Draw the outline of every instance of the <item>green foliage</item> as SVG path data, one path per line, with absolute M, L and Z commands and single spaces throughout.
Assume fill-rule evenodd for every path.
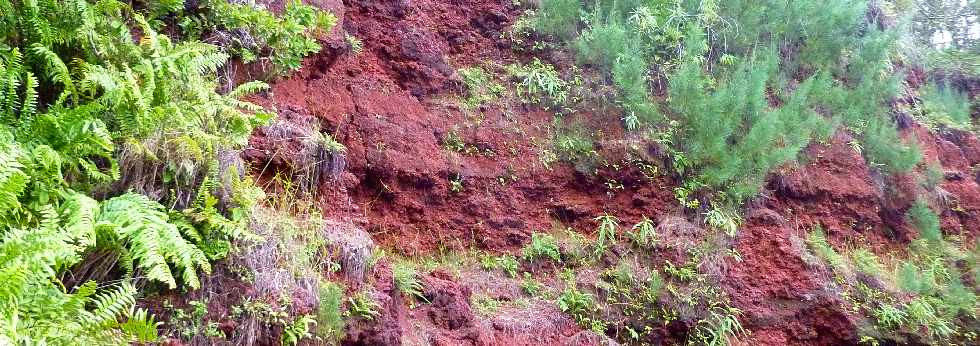
M 424 289 L 418 277 L 418 273 L 414 265 L 402 261 L 394 263 L 392 270 L 395 285 L 401 293 L 407 297 L 428 302 L 423 293 Z
M 572 316 L 575 321 L 582 327 L 593 331 L 597 333 L 603 333 L 605 329 L 605 323 L 600 319 L 592 317 L 597 309 L 596 302 L 593 295 L 579 290 L 572 279 L 571 281 L 566 283 L 567 288 L 558 296 L 557 305 L 561 311 Z
M 553 120 L 554 132 L 554 145 L 558 158 L 569 161 L 576 161 L 585 160 L 595 156 L 595 149 L 592 137 L 584 127 L 579 123 L 566 124 L 562 118 L 557 117 Z
M 168 222 L 168 217 L 160 204 L 152 201 L 142 195 L 130 193 L 104 201 L 97 217 L 93 217 L 98 225 L 98 238 L 110 240 L 99 246 L 115 248 L 124 260 L 121 265 L 130 273 L 138 267 L 148 279 L 164 283 L 171 288 L 176 288 L 175 276 L 171 271 L 170 266 L 175 266 L 183 280 L 189 287 L 196 288 L 200 286 L 196 269 L 199 268 L 207 272 L 211 271 L 208 259 L 202 251 L 185 240 L 181 235 L 177 227 Z M 88 198 L 78 194 L 76 198 Z
M 614 216 L 608 214 L 604 214 L 595 218 L 594 220 L 598 225 L 596 230 L 598 235 L 595 244 L 595 250 L 594 255 L 601 256 L 609 246 L 616 243 L 616 235 L 618 227 L 618 219 Z
M 653 221 L 644 216 L 641 221 L 634 225 L 627 233 L 628 237 L 636 244 L 641 247 L 650 247 L 656 245 L 658 240 Z
M 548 234 L 535 232 L 531 234 L 531 242 L 522 249 L 523 258 L 529 261 L 533 262 L 539 259 L 549 259 L 555 262 L 561 262 L 561 256 L 557 242 L 554 236 Z
M 363 49 L 363 43 L 360 39 L 353 35 L 345 34 L 345 40 L 350 50 L 354 55 L 358 55 Z
M 344 334 L 345 322 L 342 315 L 343 311 L 342 308 L 344 293 L 344 288 L 333 282 L 325 281 L 320 284 L 319 293 L 320 299 L 316 319 L 316 328 L 314 334 L 316 337 L 329 343 L 334 342 L 339 342 Z
M 0 292 L 0 344 L 112 344 L 154 341 L 157 323 L 143 311 L 133 309 L 137 289 L 130 283 L 162 283 L 164 288 L 199 287 L 198 273 L 210 270 L 209 260 L 225 256 L 233 238 L 244 236 L 249 214 L 259 195 L 234 160 L 255 127 L 266 123 L 271 116 L 259 106 L 239 99 L 269 86 L 260 82 L 244 83 L 226 94 L 219 94 L 216 73 L 229 57 L 219 47 L 195 41 L 174 40 L 158 32 L 160 16 L 182 9 L 183 1 L 153 1 L 137 9 L 117 0 L 38 0 L 0 4 L 0 150 L 0 277 L 6 285 Z M 101 289 L 91 280 L 113 280 L 119 284 Z M 291 16 L 307 18 L 311 16 L 295 9 Z M 125 277 L 110 277 L 123 272 Z
M 807 242 L 816 255 L 828 263 L 832 269 L 840 275 L 845 275 L 848 271 L 848 265 L 845 257 L 839 254 L 827 241 L 823 230 L 820 226 L 816 226 L 808 235 Z
M 850 255 L 855 268 L 858 271 L 873 276 L 881 275 L 886 272 L 885 269 L 876 255 L 867 249 L 861 248 L 853 251 Z
M 697 48 L 705 44 L 697 38 L 702 34 L 693 31 L 686 46 L 691 51 L 670 82 L 669 105 L 682 121 L 683 135 L 680 144 L 690 165 L 699 172 L 695 179 L 711 188 L 724 191 L 731 200 L 738 202 L 755 195 L 763 184 L 768 173 L 775 168 L 795 159 L 798 154 L 811 140 L 825 134 L 828 123 L 813 110 L 810 94 L 826 82 L 826 75 L 814 76 L 801 83 L 792 95 L 779 107 L 770 107 L 766 90 L 777 65 L 776 56 L 770 52 L 739 64 L 725 80 L 729 82 L 711 90 L 712 77 L 702 71 Z
M 317 41 L 318 37 L 331 30 L 338 20 L 334 15 L 296 0 L 286 2 L 285 10 L 281 16 L 255 4 L 221 0 L 207 0 L 201 7 L 209 10 L 195 16 L 183 16 L 179 24 L 191 37 L 199 37 L 208 32 L 221 32 L 228 37 L 225 47 L 245 62 L 268 61 L 274 65 L 276 75 L 300 69 L 303 57 L 316 52 L 321 48 Z
M 474 108 L 487 103 L 492 102 L 502 96 L 506 89 L 503 86 L 492 79 L 490 74 L 483 68 L 479 66 L 475 66 L 457 70 L 469 95 L 463 101 L 463 106 L 467 108 Z
M 535 26 L 537 30 L 543 33 L 557 36 L 563 39 L 567 39 L 572 37 L 576 34 L 580 12 L 582 5 L 579 0 L 542 0 L 539 5 L 539 14 L 535 22 Z
M 380 306 L 377 302 L 362 292 L 359 292 L 348 299 L 348 309 L 345 313 L 345 316 L 350 316 L 369 320 L 373 320 L 381 315 Z
M 508 65 L 507 69 L 510 75 L 517 80 L 517 95 L 527 102 L 532 103 L 542 104 L 556 109 L 560 109 L 568 99 L 569 87 L 569 83 L 563 80 L 560 76 L 553 65 L 543 63 L 539 59 L 535 58 L 531 63 L 526 65 L 516 64 Z
M 971 105 L 968 96 L 950 87 L 941 87 L 931 83 L 920 89 L 922 101 L 917 119 L 924 125 L 931 129 L 936 130 L 943 128 L 949 128 L 963 130 L 968 130 L 972 128 L 972 121 L 970 111 Z
M 705 223 L 714 228 L 722 231 L 730 237 L 735 237 L 738 229 L 742 222 L 741 216 L 736 211 L 729 208 L 715 206 L 705 213 Z
M 931 244 L 937 244 L 941 243 L 942 235 L 940 228 L 940 221 L 938 215 L 930 209 L 928 205 L 923 200 L 917 200 L 906 213 L 906 217 L 908 221 L 919 233 L 919 237 L 927 241 Z
M 729 345 L 736 341 L 738 336 L 748 333 L 737 319 L 741 315 L 741 311 L 735 308 L 734 307 L 718 307 L 710 311 L 710 317 L 700 320 L 690 341 L 700 345 L 720 346 Z
M 311 324 L 315 326 L 318 322 L 310 315 L 304 315 L 297 318 L 290 323 L 287 323 L 283 328 L 283 333 L 279 343 L 282 345 L 296 346 L 302 339 L 312 337 L 310 330 L 310 326 Z
M 521 282 L 521 287 L 523 291 L 527 294 L 531 296 L 537 296 L 544 290 L 544 285 L 540 282 L 536 280 L 532 277 L 530 273 L 525 272 L 523 278 Z
M 513 255 L 505 254 L 496 258 L 497 267 L 498 265 L 508 276 L 512 278 L 516 278 L 517 276 L 519 264 L 517 260 Z

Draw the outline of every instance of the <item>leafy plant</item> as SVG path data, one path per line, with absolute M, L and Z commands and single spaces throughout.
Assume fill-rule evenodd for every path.
M 738 320 L 738 316 L 741 315 L 741 311 L 735 308 L 734 307 L 718 307 L 710 311 L 710 317 L 699 321 L 697 326 L 693 335 L 693 340 L 698 344 L 717 346 L 728 345 L 737 340 L 738 335 L 747 334 L 747 331 L 743 328 Z
M 283 329 L 283 334 L 281 340 L 281 345 L 288 345 L 293 346 L 298 344 L 300 340 L 311 337 L 310 328 L 311 324 L 315 326 L 317 322 L 312 315 L 302 315 L 291 322 L 286 324 Z
M 319 305 L 317 309 L 315 336 L 328 342 L 337 342 L 343 336 L 345 323 L 342 315 L 343 311 L 341 306 L 343 302 L 344 292 L 343 288 L 338 284 L 328 281 L 321 283 L 319 290 Z
M 345 312 L 345 316 L 351 316 L 361 318 L 368 320 L 373 320 L 381 315 L 380 311 L 380 305 L 375 301 L 362 292 L 359 292 L 348 299 L 348 310 Z
M 558 108 L 562 107 L 568 99 L 568 83 L 561 78 L 553 65 L 546 64 L 535 58 L 530 64 L 524 65 L 515 64 L 507 66 L 509 73 L 518 80 L 516 94 L 528 103 L 542 103 L 546 101 L 548 106 Z
M 413 265 L 407 262 L 399 261 L 394 264 L 392 269 L 395 285 L 401 293 L 407 297 L 428 302 L 423 293 L 424 289 L 419 279 L 417 271 Z
M 594 221 L 598 223 L 597 231 L 598 235 L 595 245 L 595 255 L 600 256 L 608 246 L 616 242 L 616 235 L 618 227 L 618 218 L 608 214 L 604 214 L 595 218 Z
M 555 262 L 561 262 L 561 254 L 555 237 L 549 234 L 539 233 L 531 233 L 531 242 L 524 247 L 522 251 L 524 259 L 534 262 L 538 259 L 549 259 Z
M 498 265 L 508 276 L 512 278 L 516 278 L 518 270 L 519 264 L 517 260 L 513 255 L 505 254 L 496 258 L 497 267 Z
M 634 225 L 627 234 L 632 241 L 639 246 L 644 247 L 650 247 L 656 244 L 658 240 L 654 224 L 652 220 L 644 216 L 641 221 Z
M 527 294 L 531 296 L 536 296 L 540 294 L 544 289 L 544 285 L 540 282 L 536 280 L 532 277 L 530 273 L 525 272 L 523 276 L 523 280 L 521 282 L 521 287 L 523 291 Z
M 257 5 L 250 3 L 241 3 L 224 0 L 207 0 L 201 8 L 211 9 L 198 16 L 187 16 L 182 18 L 180 25 L 190 33 L 212 31 L 225 33 L 227 41 L 224 45 L 245 62 L 261 60 L 269 61 L 275 66 L 274 73 L 280 74 L 300 68 L 303 57 L 316 52 L 321 48 L 317 42 L 318 36 L 330 30 L 337 23 L 337 18 L 332 14 L 295 0 L 286 1 L 285 11 L 279 16 Z

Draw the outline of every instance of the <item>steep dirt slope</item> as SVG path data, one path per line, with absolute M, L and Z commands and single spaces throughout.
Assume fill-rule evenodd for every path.
M 349 221 L 367 230 L 381 246 L 406 255 L 430 254 L 442 248 L 475 248 L 511 253 L 527 242 L 532 230 L 550 230 L 556 220 L 587 235 L 595 227 L 590 219 L 605 212 L 616 215 L 625 223 L 637 222 L 644 214 L 657 221 L 684 213 L 671 192 L 676 183 L 668 178 L 647 179 L 635 168 L 602 171 L 599 175 L 584 174 L 567 163 L 545 167 L 539 159 L 540 151 L 533 143 L 546 139 L 551 114 L 537 108 L 511 104 L 490 104 L 471 111 L 461 108 L 452 96 L 463 92 L 457 69 L 488 61 L 504 64 L 519 60 L 499 36 L 520 13 L 508 0 L 444 1 L 319 1 L 344 19 L 319 54 L 307 60 L 301 73 L 277 82 L 261 102 L 278 110 L 282 119 L 328 133 L 346 146 L 346 170 L 319 188 L 318 200 L 326 218 Z M 903 214 L 920 188 L 912 178 L 886 179 L 868 169 L 862 157 L 849 144 L 849 134 L 840 131 L 828 144 L 816 144 L 807 150 L 808 161 L 799 167 L 788 167 L 771 179 L 766 193 L 751 203 L 734 244 L 743 261 L 727 260 L 720 282 L 736 307 L 745 312 L 743 325 L 752 332 L 744 344 L 781 345 L 787 344 L 832 345 L 857 343 L 858 322 L 826 286 L 831 274 L 806 258 L 802 237 L 814 225 L 822 225 L 834 245 L 846 245 L 861 239 L 882 252 L 898 248 L 910 238 Z M 597 344 L 601 338 L 584 334 L 553 307 L 537 309 L 550 324 L 531 329 L 520 338 L 506 331 L 521 324 L 503 325 L 503 318 L 475 317 L 469 295 L 487 282 L 461 280 L 436 273 L 425 278 L 426 296 L 437 297 L 432 304 L 410 311 L 391 286 L 391 269 L 375 268 L 373 283 L 387 295 L 384 317 L 377 324 L 358 327 L 348 334 L 348 344 L 397 344 L 402 342 L 428 344 Z M 956 133 L 938 136 L 916 125 L 903 131 L 922 145 L 926 161 L 942 165 L 944 199 L 959 206 L 942 214 L 944 229 L 957 229 L 968 238 L 975 237 L 980 227 L 980 189 L 973 167 L 980 162 L 980 142 L 972 134 Z M 266 177 L 298 160 L 297 153 L 261 131 L 254 136 L 246 158 Z M 446 150 L 443 142 L 450 131 L 457 131 L 466 143 L 494 155 L 464 155 Z M 625 146 L 612 139 L 601 144 L 599 151 L 623 160 Z M 363 40 L 363 50 L 355 55 L 344 41 L 344 33 Z M 623 137 L 618 122 L 604 121 L 604 133 L 610 138 Z M 581 116 L 600 121 L 608 114 L 582 112 Z M 463 181 L 463 191 L 450 191 L 453 179 Z M 608 178 L 623 183 L 622 189 L 609 189 Z M 478 126 L 464 126 L 478 113 Z

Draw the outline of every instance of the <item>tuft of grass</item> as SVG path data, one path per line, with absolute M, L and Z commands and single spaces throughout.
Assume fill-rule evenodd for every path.
M 807 238 L 807 242 L 817 256 L 827 262 L 836 273 L 842 275 L 848 272 L 848 267 L 846 258 L 838 253 L 827 241 L 822 228 L 818 225 L 810 232 Z

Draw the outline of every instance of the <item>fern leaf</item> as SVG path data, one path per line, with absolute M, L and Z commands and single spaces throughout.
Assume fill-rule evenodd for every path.
M 99 206 L 98 202 L 91 198 L 82 194 L 76 193 L 68 198 L 62 208 L 62 215 L 66 222 L 65 228 L 70 236 L 77 241 L 81 246 L 86 247 L 94 246 L 96 239 L 95 220 L 98 219 Z

